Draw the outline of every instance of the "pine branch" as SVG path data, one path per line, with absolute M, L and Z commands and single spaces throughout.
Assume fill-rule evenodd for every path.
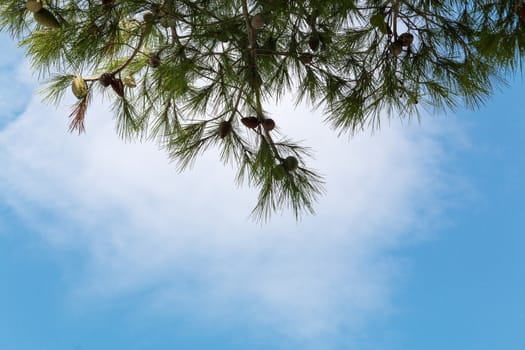
M 49 82 L 43 92 L 46 101 L 59 104 L 74 77 L 80 77 L 89 84 L 88 94 L 80 97 L 71 114 L 70 131 L 83 132 L 89 99 L 101 94 L 113 101 L 117 133 L 124 138 L 155 139 L 181 168 L 189 167 L 207 148 L 218 147 L 222 161 L 237 166 L 237 183 L 245 182 L 261 190 L 252 216 L 266 220 L 273 212 L 288 208 L 298 217 L 302 211 L 311 212 L 315 201 L 322 192 L 322 178 L 306 166 L 306 148 L 288 140 L 277 132 L 280 120 L 269 120 L 264 107 L 286 97 L 324 111 L 326 121 L 341 133 L 357 133 L 364 129 L 381 127 L 382 118 L 419 116 L 421 109 L 430 107 L 437 111 L 449 110 L 461 105 L 479 109 L 497 87 L 506 84 L 501 75 L 521 70 L 525 53 L 525 7 L 522 1 L 495 2 L 490 0 L 441 2 L 437 1 L 302 1 L 298 2 L 241 0 L 177 1 L 73 1 L 42 1 L 45 10 L 35 15 L 23 0 L 5 0 L 0 3 L 0 29 L 9 33 L 25 48 L 35 70 Z

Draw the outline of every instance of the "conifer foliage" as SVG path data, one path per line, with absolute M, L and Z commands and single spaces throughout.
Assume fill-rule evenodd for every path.
M 83 132 L 88 124 L 90 104 L 105 95 L 113 102 L 117 132 L 124 138 L 154 139 L 161 144 L 182 169 L 189 167 L 208 147 L 219 147 L 223 162 L 234 164 L 238 170 L 237 182 L 258 186 L 260 193 L 252 215 L 259 219 L 268 219 L 272 212 L 289 207 L 297 217 L 304 211 L 312 212 L 314 202 L 323 191 L 323 179 L 307 166 L 308 150 L 279 133 L 279 115 L 270 116 L 265 110 L 285 95 L 323 109 L 328 123 L 340 132 L 354 133 L 380 124 L 380 114 L 408 118 L 424 107 L 446 110 L 461 105 L 476 108 L 490 95 L 495 85 L 502 80 L 500 74 L 519 69 L 525 46 L 525 5 L 522 1 L 352 0 L 308 0 L 300 1 L 264 0 L 3 0 L 0 5 L 0 29 L 7 32 L 25 48 L 35 70 L 49 80 L 43 92 L 46 100 L 59 104 L 65 93 L 72 93 L 78 100 L 70 116 L 70 131 Z

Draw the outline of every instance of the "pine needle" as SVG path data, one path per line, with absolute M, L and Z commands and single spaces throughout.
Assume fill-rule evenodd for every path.
M 87 111 L 88 105 L 88 94 L 84 98 L 80 99 L 74 107 L 72 113 L 68 116 L 71 120 L 69 127 L 69 132 L 79 131 L 78 132 L 79 135 L 85 131 L 85 126 L 84 122 Z

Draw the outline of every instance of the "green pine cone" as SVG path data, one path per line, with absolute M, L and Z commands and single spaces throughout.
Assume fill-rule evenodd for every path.
M 375 13 L 370 19 L 370 23 L 373 27 L 380 28 L 384 26 L 385 22 L 384 16 L 382 14 L 378 13 Z
M 298 159 L 293 156 L 289 156 L 284 160 L 283 164 L 286 170 L 289 171 L 295 171 L 298 167 Z
M 135 78 L 131 75 L 127 75 L 123 80 L 124 87 L 125 86 L 131 88 L 135 88 L 137 85 Z
M 279 181 L 283 179 L 286 175 L 286 169 L 284 165 L 283 164 L 279 164 L 274 167 L 272 171 L 274 178 Z
M 30 11 L 35 13 L 41 10 L 42 8 L 42 2 L 39 0 L 28 0 L 26 3 L 26 8 Z
M 88 93 L 88 89 L 87 85 L 85 81 L 82 77 L 78 76 L 73 79 L 72 84 L 72 91 L 75 96 L 79 99 L 81 99 L 85 97 Z
M 40 24 L 46 27 L 55 29 L 60 28 L 61 25 L 54 15 L 51 12 L 44 8 L 41 8 L 39 11 L 34 13 L 34 19 Z

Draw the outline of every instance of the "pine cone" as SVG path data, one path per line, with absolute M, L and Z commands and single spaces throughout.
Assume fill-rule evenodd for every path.
M 259 126 L 260 123 L 257 117 L 251 116 L 250 117 L 246 117 L 241 119 L 241 122 L 247 127 L 251 129 L 253 129 Z
M 124 97 L 124 86 L 122 80 L 118 78 L 114 78 L 111 82 L 111 86 L 116 93 L 121 97 Z
M 153 24 L 155 22 L 156 18 L 156 17 L 153 12 L 149 11 L 143 14 L 143 19 L 145 23 L 149 24 Z
M 161 59 L 159 55 L 157 54 L 156 54 L 149 57 L 148 62 L 149 66 L 153 68 L 157 68 L 161 63 Z
M 60 24 L 56 18 L 51 12 L 44 8 L 41 8 L 39 11 L 34 13 L 34 19 L 40 24 L 46 27 L 55 29 L 60 28 Z
M 135 88 L 137 85 L 137 84 L 134 77 L 131 75 L 129 75 L 125 77 L 123 81 L 124 86 L 131 88 Z
M 79 99 L 81 99 L 85 97 L 88 93 L 88 88 L 86 82 L 82 77 L 78 76 L 73 79 L 72 84 L 72 91 L 75 96 Z
M 279 181 L 283 179 L 286 175 L 287 172 L 285 166 L 282 164 L 278 164 L 280 165 L 276 165 L 272 170 L 272 173 L 275 179 Z
M 398 41 L 402 44 L 401 45 L 406 47 L 411 45 L 414 39 L 414 37 L 411 33 L 405 32 L 407 33 L 403 33 L 398 37 Z
M 298 159 L 293 156 L 288 156 L 283 162 L 283 164 L 286 170 L 289 171 L 295 171 L 298 167 Z
M 403 45 L 398 41 L 394 41 L 390 46 L 390 52 L 395 56 L 399 56 L 403 50 Z
M 111 84 L 114 79 L 113 75 L 110 73 L 104 73 L 100 76 L 99 81 L 104 87 L 108 87 Z
M 264 119 L 262 123 L 263 128 L 267 131 L 270 131 L 274 129 L 275 127 L 275 123 L 273 119 Z
M 35 13 L 41 10 L 43 6 L 42 7 L 42 2 L 39 0 L 29 0 L 26 2 L 26 6 L 27 10 L 28 10 Z
M 219 125 L 218 133 L 220 138 L 222 139 L 229 135 L 232 129 L 232 126 L 230 121 L 222 121 Z

